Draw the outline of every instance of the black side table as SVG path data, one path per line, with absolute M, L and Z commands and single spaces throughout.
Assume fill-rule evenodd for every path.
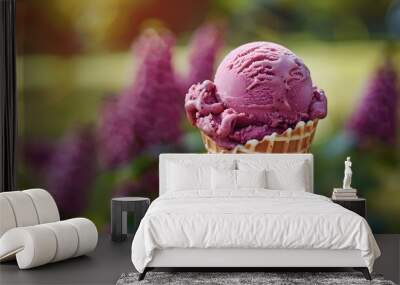
M 121 197 L 117 198 L 112 198 L 111 203 L 111 235 L 112 241 L 124 241 L 127 237 L 128 234 L 135 234 L 142 218 L 143 218 L 150 204 L 150 199 L 141 197 Z M 134 227 L 133 232 L 128 232 L 128 228 L 127 221 L 128 213 L 133 213 L 134 221 Z
M 345 208 L 354 212 L 366 219 L 367 215 L 366 203 L 366 199 L 362 198 L 358 198 L 356 199 L 340 200 L 332 199 L 333 202 L 338 204 Z

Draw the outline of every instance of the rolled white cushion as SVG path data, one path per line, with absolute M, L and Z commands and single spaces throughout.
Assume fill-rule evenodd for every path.
M 55 262 L 73 257 L 78 249 L 78 234 L 74 226 L 69 223 L 64 221 L 60 222 L 57 222 L 45 224 L 42 225 L 52 230 L 56 237 L 57 246 L 55 254 L 51 262 Z
M 51 229 L 48 228 L 41 225 L 35 225 L 37 226 L 21 227 L 15 228 L 8 231 L 4 234 L 0 240 L 0 260 L 8 259 L 14 255 L 16 255 L 17 262 L 20 269 L 26 269 L 42 265 L 51 262 L 51 261 L 55 255 L 57 246 L 56 237 Z
M 0 194 L 0 237 L 8 230 L 17 227 L 16 222 L 12 207 L 11 207 L 10 203 L 7 198 Z
M 74 226 L 77 231 L 78 235 L 78 247 L 75 253 L 74 257 L 79 256 L 85 254 L 94 250 L 97 244 L 98 240 L 98 234 L 97 229 L 93 222 L 87 219 L 83 218 L 75 218 L 63 221 Z
M 12 191 L 10 192 L 4 192 L 0 194 L 8 200 L 15 216 L 16 224 L 17 227 L 22 227 L 35 225 L 39 223 L 38 216 L 34 205 L 32 200 L 29 195 L 21 191 Z
M 42 189 L 28 189 L 21 192 L 28 194 L 32 200 L 36 209 L 39 221 L 39 224 L 49 223 L 61 220 L 60 218 L 57 206 L 53 198 L 50 193 Z
M 6 232 L 0 239 L 0 261 L 8 260 L 15 256 L 20 269 L 26 269 L 69 258 L 85 254 L 91 251 L 96 247 L 98 239 L 98 235 L 96 227 L 90 220 L 82 218 L 77 218 L 68 220 L 26 227 L 20 227 L 14 228 Z

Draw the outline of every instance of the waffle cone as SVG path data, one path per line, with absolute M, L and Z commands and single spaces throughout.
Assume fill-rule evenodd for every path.
M 207 149 L 208 153 L 308 153 L 318 124 L 318 119 L 306 122 L 300 121 L 293 130 L 290 128 L 281 134 L 274 133 L 265 137 L 261 140 L 250 140 L 243 145 L 238 145 L 234 148 L 229 150 L 219 146 L 208 136 L 205 133 L 201 132 L 202 139 L 206 149 Z

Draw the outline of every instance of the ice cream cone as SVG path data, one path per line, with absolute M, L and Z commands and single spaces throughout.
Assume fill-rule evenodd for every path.
M 206 149 L 207 149 L 208 153 L 304 153 L 308 153 L 318 124 L 318 119 L 306 122 L 299 121 L 294 129 L 289 128 L 281 134 L 274 133 L 265 137 L 260 141 L 255 139 L 247 141 L 244 145 L 238 145 L 234 148 L 229 150 L 219 146 L 208 136 L 205 133 L 201 132 L 202 139 Z

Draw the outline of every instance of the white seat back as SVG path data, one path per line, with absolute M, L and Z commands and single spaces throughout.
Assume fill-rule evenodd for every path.
M 58 209 L 56 204 L 50 193 L 45 190 L 36 188 L 38 189 L 32 189 L 21 191 L 0 192 L 0 237 L 7 231 L 15 227 L 20 227 L 31 226 L 44 223 L 55 222 L 60 220 Z

